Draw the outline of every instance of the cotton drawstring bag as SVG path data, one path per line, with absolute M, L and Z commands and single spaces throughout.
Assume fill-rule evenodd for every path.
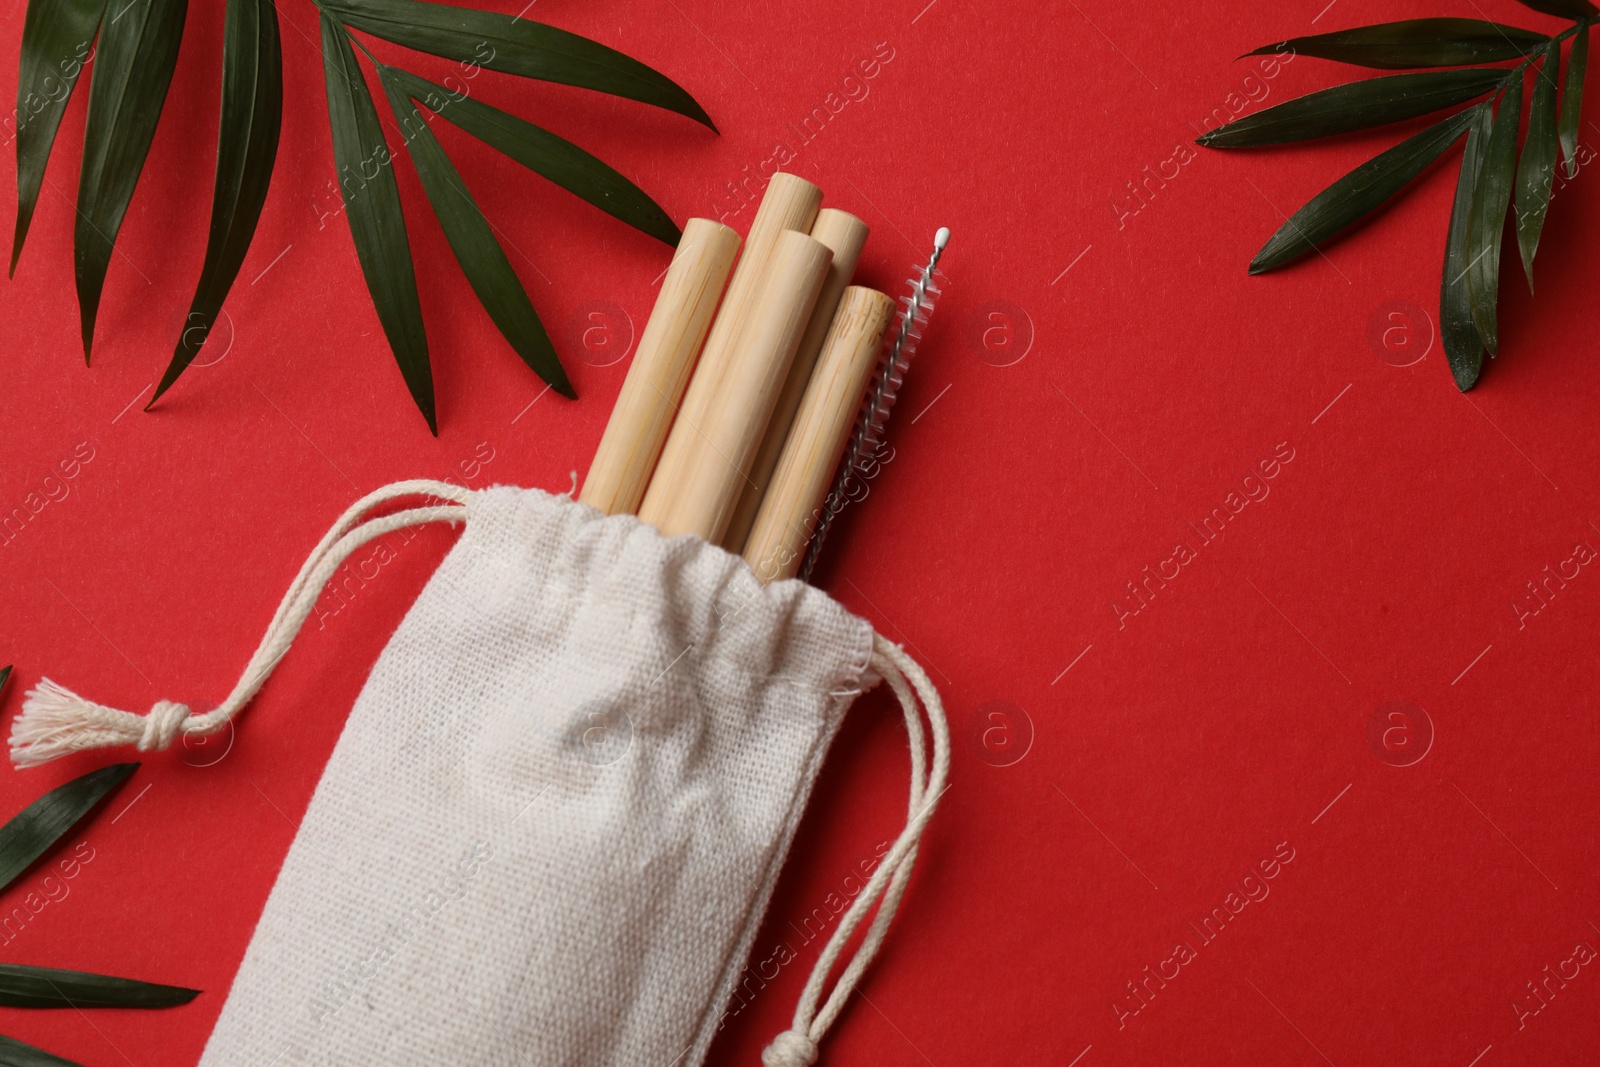
M 803 992 L 792 1024 L 762 1054 L 767 1067 L 805 1066 L 880 945 L 905 889 L 922 833 L 946 785 L 949 738 L 938 695 L 917 663 L 819 590 L 794 580 L 762 585 L 741 559 L 696 537 L 664 538 L 652 527 L 537 490 L 407 481 L 372 492 L 346 512 L 307 558 L 232 694 L 208 713 L 163 700 L 143 716 L 90 703 L 46 678 L 30 694 L 10 733 L 13 760 L 29 766 L 78 749 L 129 744 L 148 751 L 221 730 L 264 684 L 336 569 L 362 544 L 400 528 L 438 521 L 466 527 L 384 649 L 352 710 L 284 863 L 202 1059 L 202 1067 L 457 1065 L 695 1065 L 702 1062 L 747 955 L 827 748 L 854 697 L 884 679 L 906 714 L 912 772 L 907 824 L 827 943 Z M 862 924 L 867 928 L 830 990 L 826 984 Z

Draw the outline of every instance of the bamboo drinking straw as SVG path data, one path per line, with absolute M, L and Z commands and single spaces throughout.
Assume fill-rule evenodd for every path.
M 812 311 L 833 254 L 824 244 L 803 233 L 787 230 L 778 236 L 752 302 L 746 326 L 733 344 L 724 374 L 715 380 L 705 373 L 704 359 L 694 375 L 638 514 L 668 536 L 692 532 L 716 544 L 723 534 Z M 687 417 L 692 405 L 703 414 L 694 422 Z M 663 470 L 683 473 L 664 479 Z
M 742 331 L 751 301 L 779 234 L 788 230 L 809 232 L 818 214 L 822 193 L 815 185 L 791 174 L 780 172 L 773 174 L 745 240 L 744 247 L 711 328 L 674 425 L 697 426 L 706 420 L 707 406 L 718 391 L 709 387 L 721 381 L 727 372 L 733 346 Z M 666 488 L 680 486 L 689 473 L 678 468 L 674 450 L 669 448 L 662 453 L 651 483 L 660 480 Z M 705 378 L 707 387 L 697 385 Z
M 705 218 L 691 218 L 687 223 L 578 499 L 609 514 L 637 512 L 720 298 L 741 241 L 734 229 Z
M 843 294 L 852 277 L 869 230 L 862 220 L 839 209 L 825 208 L 819 212 L 810 234 L 833 251 L 833 259 L 806 331 L 801 340 L 760 447 L 749 471 L 749 477 L 721 544 L 730 552 L 741 552 L 792 425 Z
M 841 459 L 893 315 L 894 302 L 887 294 L 853 285 L 846 289 L 775 469 L 743 551 L 744 558 L 764 583 L 795 576 L 801 564 L 804 547 L 816 525 L 835 471 Z

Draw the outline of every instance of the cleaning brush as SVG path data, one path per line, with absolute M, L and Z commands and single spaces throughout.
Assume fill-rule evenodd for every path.
M 933 253 L 915 277 L 908 279 L 909 292 L 902 300 L 902 305 L 887 353 L 868 392 L 851 441 L 827 498 L 798 576 L 808 581 L 833 520 L 850 498 L 851 483 L 871 469 L 883 445 L 886 424 L 940 291 L 933 283 L 933 274 L 950 236 L 949 228 L 941 227 L 935 235 Z

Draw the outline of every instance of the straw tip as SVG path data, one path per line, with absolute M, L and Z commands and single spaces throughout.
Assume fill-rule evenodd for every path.
M 940 227 L 936 233 L 934 243 L 936 249 L 942 251 L 946 246 L 950 237 L 950 231 L 948 227 Z

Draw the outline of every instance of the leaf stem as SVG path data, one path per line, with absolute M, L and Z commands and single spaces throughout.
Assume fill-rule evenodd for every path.
M 379 61 L 361 41 L 352 34 L 347 26 L 335 16 L 330 13 L 320 0 L 310 0 L 320 13 L 330 18 L 339 28 L 346 38 L 358 49 L 378 68 L 383 68 L 384 64 Z
M 1580 31 L 1600 20 L 1600 16 L 1589 16 L 1579 20 L 1562 32 L 1550 38 L 1546 45 L 1537 51 L 1531 52 L 1516 66 L 1508 70 L 1505 85 L 1509 86 L 1512 77 L 1521 75 L 1533 62 L 1546 56 L 1549 49 L 1574 36 Z

